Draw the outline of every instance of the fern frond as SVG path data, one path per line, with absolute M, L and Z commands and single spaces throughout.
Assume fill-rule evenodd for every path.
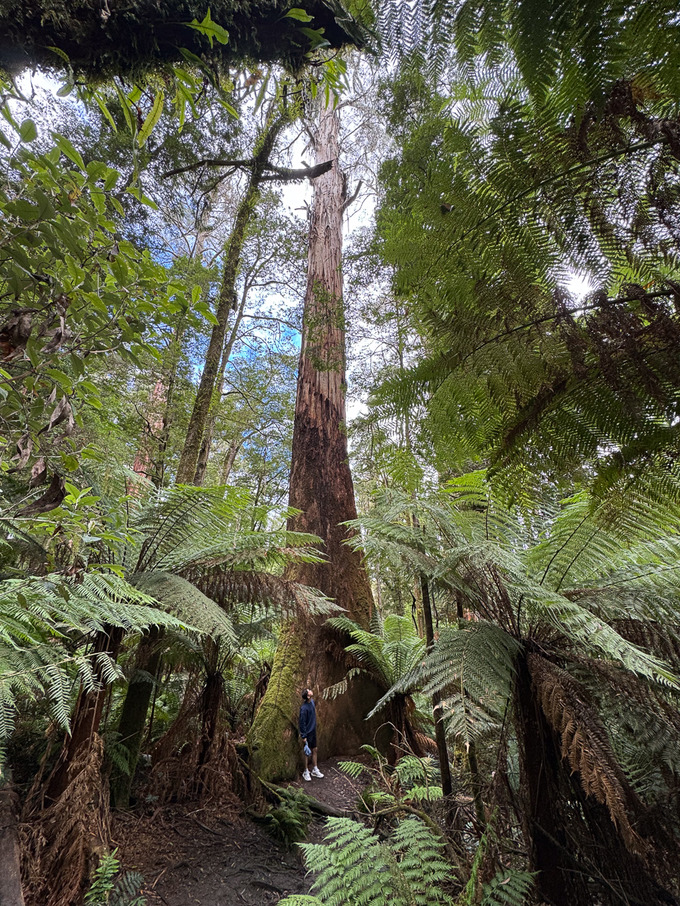
M 489 883 L 483 885 L 481 906 L 525 906 L 533 889 L 535 881 L 535 875 L 531 872 L 512 870 L 500 870 Z

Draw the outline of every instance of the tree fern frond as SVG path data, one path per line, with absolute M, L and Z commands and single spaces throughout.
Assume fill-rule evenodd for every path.
M 203 593 L 193 584 L 180 576 L 159 570 L 153 570 L 131 577 L 137 588 L 154 597 L 165 611 L 176 617 L 191 628 L 209 637 L 218 637 L 232 649 L 236 647 L 237 640 L 233 624 L 224 609 Z
M 573 772 L 578 772 L 585 792 L 607 807 L 612 820 L 630 851 L 643 854 L 647 847 L 634 829 L 634 813 L 641 814 L 642 806 L 626 779 L 615 757 L 605 730 L 597 713 L 581 686 L 567 673 L 537 654 L 530 654 L 527 659 L 529 670 L 546 718 L 561 738 L 562 757 L 567 760 Z
M 482 893 L 481 906 L 525 906 L 534 887 L 535 875 L 527 871 L 507 870 L 501 869 L 492 880 L 483 886 Z
M 420 819 L 409 818 L 399 824 L 388 841 L 383 843 L 364 825 L 350 819 L 332 818 L 326 822 L 326 836 L 323 844 L 301 844 L 306 866 L 318 875 L 311 889 L 324 906 L 346 906 L 351 903 L 373 906 L 388 902 L 401 906 L 423 906 L 451 903 L 451 899 L 442 891 L 441 885 L 450 878 L 450 867 L 441 854 L 443 843 Z

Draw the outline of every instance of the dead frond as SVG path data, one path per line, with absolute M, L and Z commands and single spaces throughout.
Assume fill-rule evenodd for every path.
M 84 885 L 91 872 L 95 855 L 108 849 L 110 812 L 108 784 L 102 781 L 101 771 L 104 751 L 102 738 L 94 733 L 89 744 L 74 761 L 70 783 L 56 801 L 39 811 L 24 815 L 22 823 L 22 873 L 27 906 L 72 906 L 81 902 Z
M 544 714 L 548 722 L 560 736 L 562 758 L 568 762 L 572 771 L 579 774 L 584 791 L 606 807 L 629 852 L 644 856 L 649 847 L 635 830 L 631 821 L 631 816 L 642 811 L 644 807 L 627 780 L 615 757 L 604 727 L 584 688 L 568 673 L 537 654 L 529 654 L 527 658 L 528 668 Z

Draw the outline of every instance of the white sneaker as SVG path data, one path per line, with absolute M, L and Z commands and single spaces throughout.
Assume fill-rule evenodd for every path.
M 312 776 L 319 778 L 323 778 L 324 774 L 319 771 L 318 767 L 314 767 L 311 773 Z
M 309 771 L 305 770 L 302 775 L 303 780 L 307 781 L 311 781 L 311 776 Z

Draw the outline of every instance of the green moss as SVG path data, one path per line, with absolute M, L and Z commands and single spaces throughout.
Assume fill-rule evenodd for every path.
M 300 676 L 304 655 L 302 640 L 296 636 L 295 625 L 291 623 L 285 629 L 275 655 L 271 678 L 265 696 L 249 733 L 248 740 L 252 767 L 259 776 L 266 780 L 286 780 L 294 778 L 299 770 L 301 751 L 296 721 L 299 704 L 299 692 Z

